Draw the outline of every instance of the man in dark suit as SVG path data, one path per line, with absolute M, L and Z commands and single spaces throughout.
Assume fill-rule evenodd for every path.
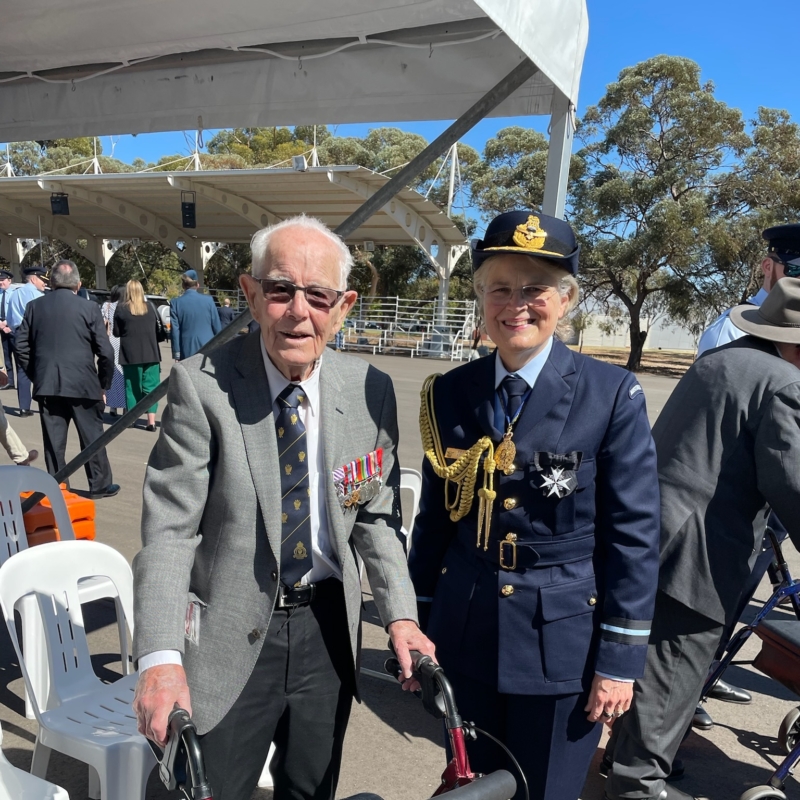
M 33 396 L 39 403 L 47 470 L 52 476 L 64 467 L 69 422 L 74 420 L 82 450 L 103 433 L 104 392 L 110 388 L 114 371 L 114 354 L 99 307 L 78 297 L 76 293 L 80 286 L 80 277 L 76 265 L 70 261 L 60 261 L 53 269 L 51 275 L 51 290 L 37 302 L 28 305 L 15 339 L 16 355 L 33 384 Z M 112 474 L 106 451 L 102 448 L 85 466 L 91 498 L 101 498 L 115 496 L 121 488 L 112 482 Z
M 195 270 L 191 269 L 182 274 L 183 295 L 171 301 L 170 308 L 172 353 L 175 360 L 183 360 L 192 356 L 223 328 L 215 303 L 211 297 L 198 292 L 198 277 Z
M 218 310 L 220 320 L 223 327 L 225 327 L 231 323 L 239 313 L 231 307 L 231 302 L 229 298 L 224 298 L 222 305 Z
M 2 346 L 2 352 L 8 375 L 8 383 L 4 388 L 12 390 L 16 387 L 12 360 L 11 331 L 7 321 L 7 310 L 12 290 L 13 275 L 10 271 L 0 268 L 0 342 Z
M 732 310 L 730 320 L 748 335 L 703 355 L 680 380 L 654 426 L 661 498 L 661 546 L 658 591 L 644 677 L 636 682 L 632 712 L 614 726 L 612 741 L 613 765 L 607 786 L 608 798 L 654 798 L 669 800 L 689 797 L 664 780 L 689 724 L 722 633 L 735 619 L 739 599 L 762 541 L 770 506 L 786 526 L 794 544 L 800 547 L 800 430 L 797 423 L 800 388 L 800 278 L 781 278 L 760 307 L 745 304 Z

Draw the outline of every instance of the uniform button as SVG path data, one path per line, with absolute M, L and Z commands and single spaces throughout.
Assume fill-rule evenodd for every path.
M 256 640 L 260 638 L 261 633 L 259 629 L 253 629 L 250 634 L 253 639 Z
M 511 585 L 504 585 L 501 589 L 501 593 L 504 597 L 508 597 L 514 593 L 514 587 Z
M 447 567 L 443 567 L 441 571 L 441 574 L 446 574 L 447 572 Z
M 588 605 L 592 606 L 596 605 L 597 601 L 597 599 L 595 596 L 591 596 L 588 601 Z
M 503 505 L 506 510 L 510 510 L 514 509 L 517 505 L 517 500 L 514 498 L 508 498 L 504 500 Z
M 277 581 L 278 577 L 278 575 L 276 571 L 272 571 L 271 573 L 271 577 L 273 581 Z

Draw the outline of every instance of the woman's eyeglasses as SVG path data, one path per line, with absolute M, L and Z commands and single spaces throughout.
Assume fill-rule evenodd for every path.
M 513 290 L 507 286 L 500 286 L 490 289 L 485 292 L 485 299 L 493 304 L 502 305 L 507 305 L 518 290 L 521 294 L 523 303 L 535 305 L 544 302 L 544 298 L 554 287 L 547 285 L 526 285 L 517 290 Z
M 265 298 L 270 302 L 285 304 L 291 302 L 298 290 L 304 292 L 308 305 L 313 308 L 329 310 L 335 306 L 343 295 L 344 291 L 321 287 L 303 287 L 286 280 L 274 279 L 255 279 L 261 286 Z

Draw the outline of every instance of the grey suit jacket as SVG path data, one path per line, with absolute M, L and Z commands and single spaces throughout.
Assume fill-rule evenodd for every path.
M 198 355 L 173 367 L 161 434 L 150 458 L 145 478 L 142 529 L 143 547 L 134 560 L 135 600 L 134 658 L 162 649 L 183 651 L 195 722 L 202 734 L 218 723 L 242 691 L 255 665 L 275 603 L 279 582 L 281 515 L 279 464 L 272 404 L 257 333 L 238 338 L 205 356 Z M 325 350 L 320 373 L 321 415 L 329 530 L 343 575 L 350 640 L 356 665 L 362 602 L 358 560 L 363 560 L 383 625 L 398 619 L 417 619 L 415 599 L 400 538 L 399 467 L 396 457 L 397 436 L 396 403 L 391 378 L 360 359 Z M 358 511 L 342 511 L 330 473 L 335 469 L 378 448 L 383 448 L 384 489 Z M 199 646 L 185 642 L 184 619 L 190 591 L 206 604 L 201 615 Z
M 680 380 L 654 425 L 661 496 L 661 560 L 658 586 L 672 597 L 716 622 L 730 622 L 753 560 L 760 548 L 770 505 L 787 528 L 796 546 L 800 546 L 800 370 L 780 358 L 771 343 L 748 336 L 703 354 Z

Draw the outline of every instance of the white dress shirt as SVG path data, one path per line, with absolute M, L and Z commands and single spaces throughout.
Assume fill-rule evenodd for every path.
M 342 581 L 342 571 L 330 541 L 328 515 L 326 501 L 326 486 L 323 433 L 321 429 L 321 406 L 319 379 L 321 365 L 318 361 L 309 377 L 299 383 L 304 393 L 304 400 L 297 411 L 306 430 L 306 445 L 309 474 L 310 498 L 312 569 L 302 579 L 302 583 L 317 582 L 330 577 L 335 577 Z M 291 382 L 277 369 L 268 356 L 264 343 L 261 338 L 261 350 L 275 414 L 279 410 L 276 400 L 280 394 Z M 182 664 L 181 653 L 176 650 L 161 650 L 142 656 L 137 663 L 140 674 L 150 667 L 166 664 Z

